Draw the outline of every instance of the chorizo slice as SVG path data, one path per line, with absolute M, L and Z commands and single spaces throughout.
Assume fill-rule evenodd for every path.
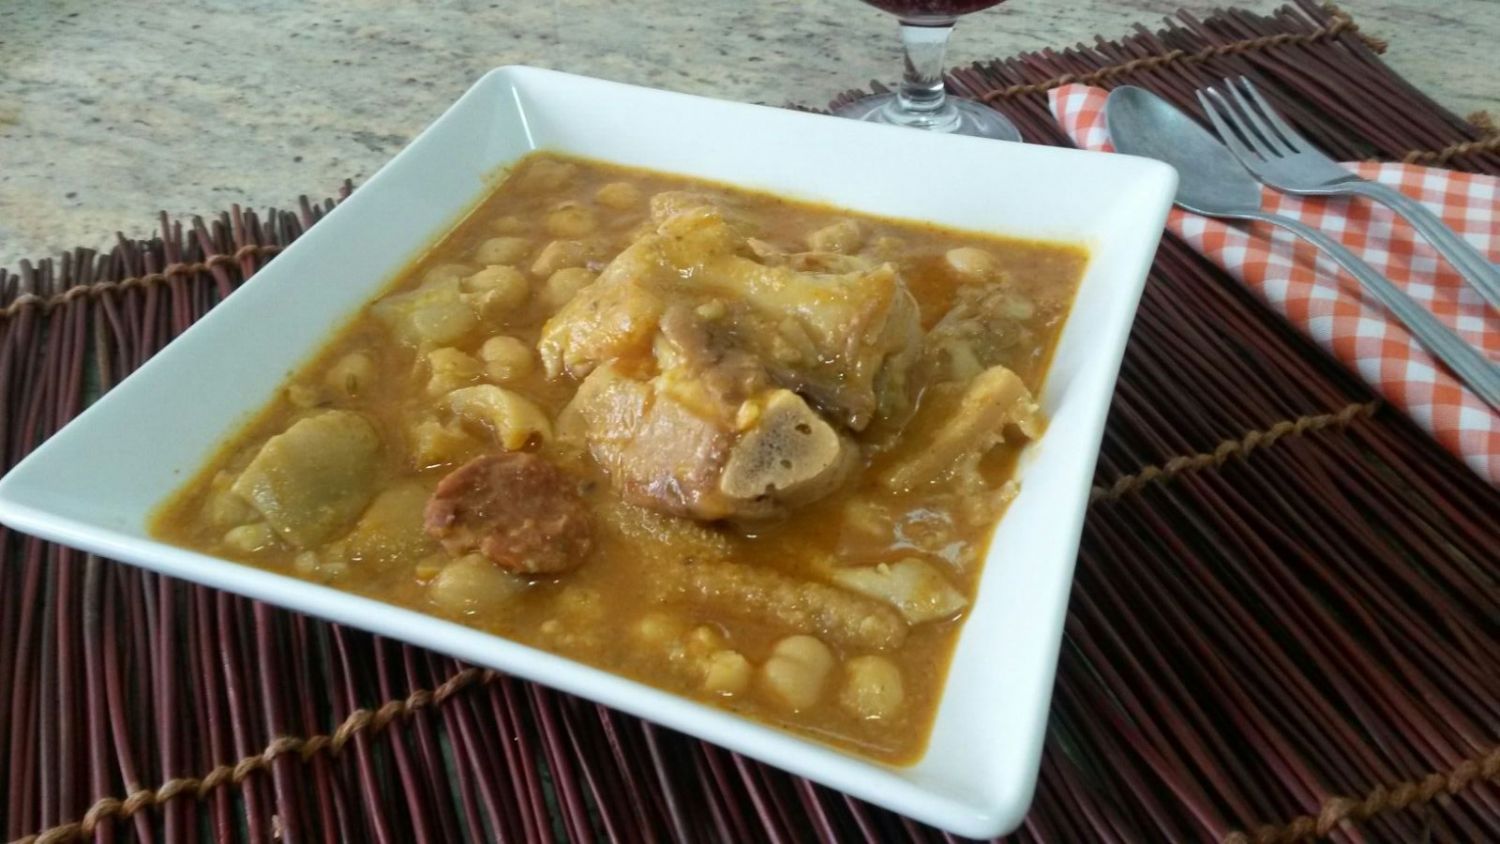
M 577 483 L 541 456 L 523 452 L 505 452 L 476 458 L 449 473 L 437 486 L 425 508 L 425 530 L 455 557 L 476 551 L 504 569 L 520 574 L 550 574 L 570 570 L 583 562 L 593 547 L 592 521 L 577 488 Z

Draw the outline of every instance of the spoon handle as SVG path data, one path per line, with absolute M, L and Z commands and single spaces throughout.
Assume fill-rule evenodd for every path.
M 1494 409 L 1500 410 L 1500 367 L 1491 362 L 1393 284 L 1356 255 L 1318 230 L 1289 217 L 1257 211 L 1248 211 L 1236 216 L 1281 226 L 1318 247 L 1358 280 L 1371 295 L 1396 316 L 1429 351 L 1448 365 L 1453 371 L 1473 392 Z
M 1366 181 L 1354 181 L 1347 185 L 1348 192 L 1366 197 L 1383 204 L 1404 218 L 1442 255 L 1453 265 L 1493 308 L 1500 310 L 1500 269 L 1489 262 L 1487 258 L 1450 228 L 1434 213 L 1420 203 L 1381 183 Z

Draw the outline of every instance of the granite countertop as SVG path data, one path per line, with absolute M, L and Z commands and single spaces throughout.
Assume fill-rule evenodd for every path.
M 892 18 L 853 0 L 700 0 L 689 7 L 666 0 L 580 0 L 420 3 L 379 0 L 309 3 L 298 0 L 181 0 L 172 4 L 106 4 L 84 0 L 13 0 L 0 6 L 0 267 L 81 244 L 105 247 L 114 231 L 146 237 L 158 210 L 186 214 L 216 211 L 233 203 L 288 206 L 299 193 L 327 196 L 344 178 L 366 178 L 484 72 L 495 65 L 526 63 L 675 90 L 754 102 L 823 104 L 832 92 L 895 76 L 899 57 Z M 1461 115 L 1484 108 L 1500 116 L 1500 85 L 1491 72 L 1500 26 L 1494 0 L 1370 0 L 1353 11 L 1364 30 L 1392 41 L 1386 60 L 1425 92 Z M 1079 0 L 1069 3 L 1015 0 L 960 22 L 949 64 L 1125 33 L 1135 22 L 1151 23 L 1183 6 L 1205 15 L 1220 0 Z M 1242 0 L 1246 7 L 1265 10 L 1280 3 Z

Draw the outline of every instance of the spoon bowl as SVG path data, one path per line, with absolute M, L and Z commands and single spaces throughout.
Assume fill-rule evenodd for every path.
M 1120 153 L 1157 159 L 1175 167 L 1180 175 L 1174 202 L 1187 210 L 1210 216 L 1231 215 L 1260 209 L 1260 185 L 1222 143 L 1199 124 L 1167 101 L 1147 90 L 1132 86 L 1114 89 L 1107 98 L 1106 120 L 1112 143 Z

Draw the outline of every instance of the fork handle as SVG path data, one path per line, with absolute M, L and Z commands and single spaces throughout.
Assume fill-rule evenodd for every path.
M 1488 260 L 1486 256 L 1456 233 L 1423 204 L 1382 183 L 1367 181 L 1357 181 L 1346 185 L 1350 193 L 1368 198 L 1384 205 L 1408 221 L 1444 258 L 1448 260 L 1494 309 L 1500 310 L 1500 270 Z
M 1259 211 L 1247 211 L 1237 216 L 1278 225 L 1319 247 L 1360 282 L 1371 295 L 1398 318 L 1429 351 L 1448 365 L 1461 381 L 1493 409 L 1500 411 L 1500 367 L 1490 361 L 1363 260 L 1334 240 L 1296 219 Z

